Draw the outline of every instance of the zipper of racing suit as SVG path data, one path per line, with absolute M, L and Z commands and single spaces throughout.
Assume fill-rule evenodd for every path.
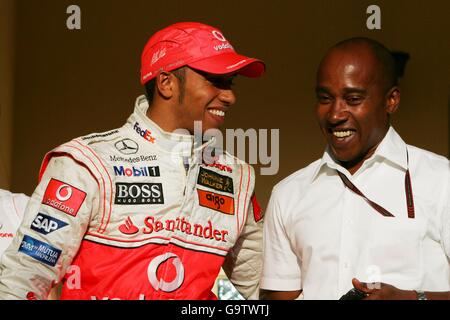
M 180 206 L 180 216 L 185 214 L 183 209 L 190 199 L 196 196 L 191 192 L 195 189 L 196 183 L 196 179 L 192 180 L 193 182 L 192 190 L 189 189 L 189 185 L 190 181 L 191 173 L 193 169 L 197 172 L 193 173 L 192 174 L 198 175 L 198 166 L 195 166 L 196 160 L 196 156 L 193 151 L 190 156 L 181 156 L 180 167 L 180 171 L 186 173 L 182 175 L 182 182 L 184 186 L 183 191 L 183 198 L 182 202 Z M 171 247 L 171 242 L 169 241 L 166 253 L 167 254 L 172 252 Z M 177 298 L 179 294 L 175 293 L 174 299 L 178 299 Z M 183 263 L 183 256 L 179 256 L 179 258 Z M 162 292 L 159 293 L 159 300 L 161 297 Z M 185 254 L 185 250 L 183 250 L 183 255 Z M 167 272 L 167 266 L 165 272 Z M 197 168 L 197 170 L 194 169 Z

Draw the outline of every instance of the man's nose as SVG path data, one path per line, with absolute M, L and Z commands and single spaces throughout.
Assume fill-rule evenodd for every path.
M 234 104 L 235 104 L 236 100 L 235 94 L 231 88 L 227 89 L 221 89 L 221 91 L 219 95 L 219 100 L 225 104 L 226 105 L 230 106 Z
M 348 118 L 348 107 L 344 101 L 337 99 L 332 104 L 330 109 L 328 113 L 327 119 L 330 124 L 337 124 L 343 122 L 345 122 Z

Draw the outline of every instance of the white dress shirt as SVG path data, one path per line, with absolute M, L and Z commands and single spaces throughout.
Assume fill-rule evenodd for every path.
M 11 242 L 22 220 L 24 211 L 28 202 L 29 197 L 23 194 L 14 194 L 8 191 L 0 189 L 0 257 Z
M 450 291 L 450 162 L 446 158 L 406 144 L 392 127 L 373 154 L 354 175 L 335 162 L 327 149 L 322 158 L 289 176 L 274 187 L 265 217 L 264 236 L 264 265 L 261 283 L 263 289 L 281 291 L 293 291 L 303 289 L 303 299 L 338 299 L 352 287 L 351 279 L 355 277 L 364 282 L 384 282 L 405 290 Z M 375 210 L 362 198 L 346 187 L 335 170 L 344 174 L 368 198 L 389 211 L 395 217 L 385 217 Z M 406 149 L 409 156 L 409 166 L 415 210 L 415 218 L 408 218 L 405 189 L 405 173 L 408 166 Z

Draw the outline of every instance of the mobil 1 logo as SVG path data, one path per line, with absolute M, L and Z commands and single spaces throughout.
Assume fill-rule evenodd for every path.
M 160 173 L 159 166 L 149 166 L 137 167 L 131 166 L 133 167 L 121 166 L 114 166 L 114 172 L 116 176 L 138 177 L 159 177 Z
M 115 204 L 122 205 L 133 205 L 156 204 L 164 204 L 163 188 L 161 183 L 116 183 Z

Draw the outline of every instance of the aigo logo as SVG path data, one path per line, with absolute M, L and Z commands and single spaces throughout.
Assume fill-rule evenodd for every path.
M 198 197 L 200 206 L 204 207 L 230 215 L 234 215 L 234 198 L 211 192 L 199 189 L 197 189 Z
M 170 293 L 180 288 L 184 281 L 184 267 L 180 258 L 176 254 L 169 252 L 158 256 L 151 260 L 148 266 L 147 270 L 147 274 L 149 281 L 153 288 L 157 291 L 161 290 L 162 291 Z M 160 266 L 170 259 L 172 259 L 172 263 L 175 268 L 176 274 L 173 280 L 167 283 L 164 279 L 158 279 L 157 275 L 157 271 Z

